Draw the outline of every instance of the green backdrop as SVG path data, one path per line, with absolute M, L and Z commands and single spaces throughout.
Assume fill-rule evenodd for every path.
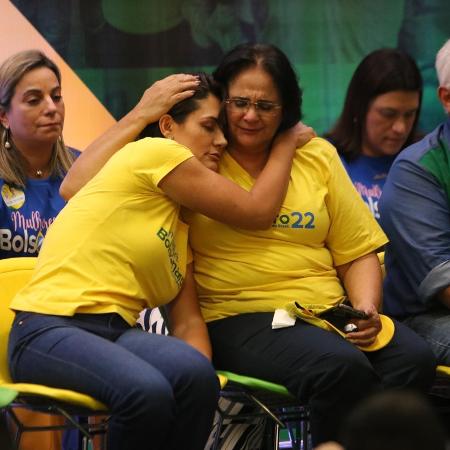
M 434 58 L 437 50 L 450 35 L 450 0 L 39 0 L 12 0 L 14 4 L 47 39 L 116 118 L 121 117 L 138 99 L 147 86 L 157 79 L 173 72 L 202 70 L 211 71 L 226 51 L 238 43 L 250 41 L 270 42 L 278 46 L 287 53 L 294 65 L 304 92 L 304 121 L 322 133 L 330 127 L 340 112 L 346 88 L 354 68 L 368 52 L 381 47 L 397 47 L 407 51 L 417 60 L 425 81 L 424 103 L 420 123 L 423 131 L 429 131 L 445 117 L 436 97 L 437 82 L 434 70 Z

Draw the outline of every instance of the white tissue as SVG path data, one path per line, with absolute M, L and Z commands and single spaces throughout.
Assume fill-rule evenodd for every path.
M 272 324 L 272 329 L 276 329 L 294 326 L 296 321 L 296 317 L 291 316 L 286 310 L 282 309 L 277 309 L 274 314 Z

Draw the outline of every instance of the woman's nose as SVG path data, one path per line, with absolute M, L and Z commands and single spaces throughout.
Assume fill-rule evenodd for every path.
M 398 117 L 394 122 L 392 128 L 396 133 L 401 134 L 407 133 L 406 132 L 407 128 L 407 124 L 405 119 L 402 117 Z
M 219 133 L 218 131 L 216 138 L 215 136 L 214 145 L 222 149 L 224 149 L 227 145 L 227 140 L 221 130 Z
M 249 120 L 258 120 L 259 118 L 259 114 L 255 106 L 256 105 L 250 104 L 248 110 L 246 111 L 244 115 L 244 119 Z
M 45 99 L 45 112 L 48 113 L 53 113 L 57 111 L 57 106 L 55 102 L 51 96 L 50 96 Z

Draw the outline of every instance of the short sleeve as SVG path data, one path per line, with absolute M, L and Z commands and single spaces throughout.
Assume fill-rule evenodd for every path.
M 145 138 L 128 145 L 132 146 L 129 162 L 130 168 L 146 185 L 149 179 L 152 185 L 156 188 L 164 177 L 180 164 L 190 158 L 194 156 L 190 150 L 184 146 L 172 140 L 160 138 Z M 128 147 L 127 145 L 124 150 Z

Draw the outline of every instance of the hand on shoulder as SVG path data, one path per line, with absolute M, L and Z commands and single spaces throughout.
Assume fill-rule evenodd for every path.
M 317 136 L 313 128 L 308 126 L 301 122 L 298 122 L 297 124 L 279 134 L 275 139 L 274 145 L 280 142 L 286 143 L 286 145 L 293 146 L 295 149 L 303 147 L 306 144 L 313 138 Z

